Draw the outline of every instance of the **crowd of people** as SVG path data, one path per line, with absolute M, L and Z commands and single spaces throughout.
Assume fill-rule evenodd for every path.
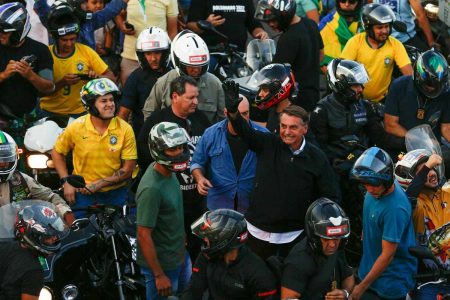
M 0 241 L 0 291 L 0 299 L 37 299 L 44 280 L 36 256 L 55 254 L 72 223 L 86 214 L 75 209 L 94 204 L 136 204 L 137 262 L 145 279 L 146 299 L 166 299 L 173 294 L 183 299 L 404 299 L 409 294 L 414 299 L 430 299 L 440 292 L 450 292 L 450 286 L 433 283 L 419 290 L 415 288 L 414 273 L 429 268 L 449 268 L 448 245 L 440 232 L 449 226 L 450 216 L 446 203 L 450 192 L 444 185 L 447 174 L 441 166 L 450 160 L 450 98 L 448 61 L 439 51 L 420 3 L 415 0 L 374 1 L 338 0 L 333 10 L 329 2 L 306 0 L 251 0 L 178 1 L 118 0 L 54 1 L 37 0 L 33 3 L 9 2 L 0 5 L 0 206 L 35 198 L 36 204 L 20 208 L 15 226 L 16 241 Z M 257 71 L 249 79 L 256 89 L 255 99 L 246 99 L 235 80 L 222 81 L 207 69 L 217 63 L 208 49 L 224 42 L 197 24 L 206 19 L 243 52 L 248 38 L 269 39 L 268 27 L 279 34 L 273 62 Z M 75 118 L 57 138 L 50 155 L 64 192 L 58 195 L 26 174 L 19 152 L 29 120 L 62 115 Z M 417 125 L 429 125 L 442 149 L 440 155 L 427 149 L 415 149 L 400 157 L 399 152 L 406 152 L 405 135 Z M 416 245 L 428 246 L 437 259 L 418 261 L 407 250 Z M 360 244 L 358 261 L 346 259 L 348 242 L 353 247 Z M 70 185 L 70 174 L 82 175 L 87 185 L 81 188 Z M 412 64 L 404 45 L 414 45 L 421 53 Z M 266 120 L 256 122 L 251 114 L 259 109 L 268 112 Z M 39 41 L 28 37 L 31 29 L 44 25 Z M 326 78 L 328 89 L 325 95 L 320 88 L 321 77 Z

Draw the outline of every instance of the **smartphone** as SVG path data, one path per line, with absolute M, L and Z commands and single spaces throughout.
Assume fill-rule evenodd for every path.
M 127 22 L 124 23 L 124 24 L 126 28 L 131 30 L 135 30 L 134 25 L 131 24 Z
M 85 80 L 88 81 L 92 79 L 94 79 L 88 76 L 90 75 L 82 73 L 77 73 L 79 74 L 74 74 L 77 75 L 79 77 L 80 77 L 81 80 Z
M 32 55 L 25 56 L 21 58 L 21 61 L 25 61 L 26 62 L 31 66 L 36 62 L 37 58 L 35 55 L 31 54 Z

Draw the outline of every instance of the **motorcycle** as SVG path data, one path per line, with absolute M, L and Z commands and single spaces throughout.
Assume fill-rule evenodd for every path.
M 424 273 L 416 274 L 414 277 L 417 282 L 415 290 L 418 290 L 430 284 L 450 284 L 450 271 L 443 269 L 439 262 L 437 261 L 435 256 L 430 248 L 422 246 L 417 246 L 415 247 L 411 247 L 408 249 L 409 253 L 415 257 L 420 260 L 428 260 L 433 261 L 436 265 L 438 269 Z M 441 300 L 450 299 L 450 294 L 444 294 L 440 292 L 436 295 L 436 300 Z M 413 299 L 409 294 L 406 299 L 409 300 Z M 445 231 L 448 231 L 448 226 L 446 225 Z
M 75 211 L 85 211 L 88 216 L 87 218 L 78 219 L 72 224 L 70 234 L 62 243 L 60 251 L 50 256 L 46 257 L 43 263 L 44 269 L 44 281 L 53 294 L 52 299 L 92 299 L 96 297 L 100 299 L 145 299 L 145 284 L 136 261 L 136 221 L 135 216 L 127 213 L 127 207 L 122 207 L 110 205 L 95 205 L 82 208 Z M 76 188 L 85 188 L 85 183 L 83 177 L 76 175 L 72 175 L 67 178 L 69 183 Z
M 39 259 L 44 272 L 44 282 L 45 286 L 41 293 L 41 300 L 59 299 L 64 300 L 91 299 L 134 299 L 138 300 L 145 299 L 145 283 L 135 259 L 136 247 L 136 221 L 134 215 L 127 214 L 124 208 L 110 205 L 94 205 L 80 209 L 87 212 L 88 217 L 75 220 L 71 226 L 69 235 L 61 241 L 61 246 L 58 252 Z M 41 204 L 48 206 L 57 211 L 52 203 L 38 200 L 23 200 L 0 207 L 0 241 L 13 240 L 15 219 L 18 211 L 28 205 Z M 71 175 L 68 180 L 71 184 L 81 188 L 77 183 L 83 182 L 77 176 Z
M 198 27 L 203 30 L 217 35 L 223 42 L 215 46 L 209 46 L 211 60 L 217 62 L 210 65 L 209 71 L 218 77 L 222 81 L 228 78 L 235 78 L 248 77 L 254 72 L 262 68 L 266 65 L 271 63 L 275 50 L 275 43 L 272 39 L 262 40 L 258 40 L 256 39 L 249 42 L 246 49 L 246 53 L 240 52 L 237 46 L 228 42 L 228 37 L 219 31 L 209 22 L 205 20 L 201 20 L 197 22 Z
M 54 166 L 50 153 L 58 137 L 63 131 L 74 119 L 67 116 L 54 116 L 41 119 L 34 123 L 32 127 L 28 128 L 25 133 L 24 142 L 25 149 L 23 151 L 26 158 L 26 165 L 30 170 L 35 180 L 53 189 L 57 189 L 60 187 L 59 178 Z M 70 159 L 68 159 L 68 167 L 71 169 L 72 164 Z

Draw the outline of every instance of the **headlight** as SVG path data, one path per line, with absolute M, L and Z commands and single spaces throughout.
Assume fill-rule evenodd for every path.
M 74 284 L 69 284 L 64 287 L 61 293 L 62 295 L 62 299 L 67 300 L 72 300 L 77 299 L 79 293 L 78 290 L 77 286 L 73 285 Z
M 52 292 L 50 288 L 46 286 L 45 286 L 41 289 L 40 294 L 38 299 L 41 300 L 49 300 L 53 299 L 53 297 Z
M 27 162 L 28 166 L 32 169 L 46 169 L 47 167 L 47 162 L 49 159 L 49 157 L 47 155 L 43 154 L 32 154 L 27 157 Z
M 245 77 L 250 75 L 250 73 L 248 68 L 238 68 L 238 76 L 241 77 Z

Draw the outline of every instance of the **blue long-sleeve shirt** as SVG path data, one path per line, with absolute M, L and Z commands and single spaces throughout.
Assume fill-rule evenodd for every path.
M 200 168 L 214 187 L 209 189 L 207 197 L 207 207 L 211 210 L 222 208 L 234 209 L 234 200 L 237 192 L 238 203 L 237 210 L 240 212 L 245 213 L 249 205 L 249 198 L 253 185 L 253 180 L 255 176 L 256 166 L 256 156 L 254 152 L 250 150 L 247 151 L 238 174 L 234 165 L 233 158 L 230 147 L 227 140 L 227 128 L 228 120 L 226 119 L 215 124 L 207 129 L 202 136 L 197 145 L 191 161 L 191 172 L 195 169 Z M 255 123 L 250 121 L 250 125 L 255 129 L 262 132 L 268 132 L 267 129 Z
M 94 49 L 96 48 L 94 33 L 96 29 L 102 28 L 109 21 L 119 14 L 122 9 L 126 9 L 127 5 L 123 0 L 113 0 L 106 5 L 104 9 L 97 12 L 93 14 L 91 19 L 85 21 L 80 23 L 80 32 L 78 37 L 78 41 Z M 46 0 L 37 0 L 34 4 L 34 9 L 39 17 L 42 24 L 48 28 L 47 16 L 50 10 L 50 6 L 48 5 Z

